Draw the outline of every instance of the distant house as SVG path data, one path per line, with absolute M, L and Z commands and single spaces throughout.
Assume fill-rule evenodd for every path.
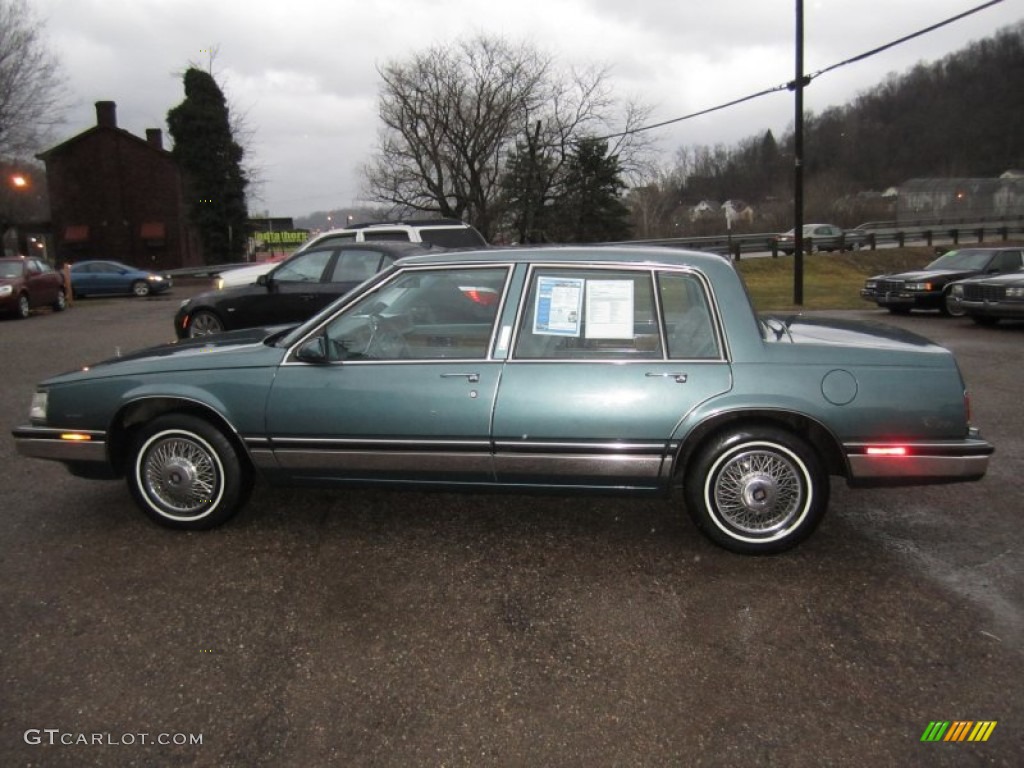
M 97 125 L 38 155 L 46 166 L 53 232 L 58 262 L 77 261 L 90 258 L 107 258 L 151 269 L 167 269 L 203 264 L 201 247 L 197 233 L 187 220 L 180 172 L 170 152 L 163 148 L 161 129 L 147 129 L 145 140 L 117 127 L 116 104 L 111 101 L 96 102 Z
M 973 221 L 996 220 L 1011 218 L 1016 219 L 1024 214 L 1024 177 L 1007 177 L 997 178 L 921 178 L 911 179 L 900 185 L 897 209 L 897 221 L 902 224 L 941 222 L 969 223 Z
M 736 199 L 731 199 L 724 202 L 722 206 L 727 223 L 731 224 L 742 221 L 748 223 L 753 223 L 754 215 L 754 209 L 748 204 L 742 200 Z
M 690 209 L 690 218 L 691 222 L 713 218 L 721 217 L 721 205 L 715 201 L 707 200 L 703 200 Z

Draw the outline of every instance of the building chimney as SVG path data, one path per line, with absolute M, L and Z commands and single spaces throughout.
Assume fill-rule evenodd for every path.
M 97 119 L 97 125 L 102 127 L 117 128 L 116 109 L 116 103 L 113 101 L 100 101 L 95 103 Z
M 163 150 L 162 141 L 162 133 L 161 129 L 155 128 L 146 129 L 146 138 L 148 143 L 153 147 L 159 150 Z

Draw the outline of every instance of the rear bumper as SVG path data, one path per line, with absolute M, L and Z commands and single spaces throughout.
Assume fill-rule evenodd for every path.
M 975 481 L 982 478 L 987 471 L 989 458 L 994 451 L 994 446 L 982 439 L 972 429 L 972 435 L 964 440 L 883 444 L 877 443 L 848 443 L 844 445 L 849 467 L 849 483 L 858 487 L 875 486 L 936 484 Z

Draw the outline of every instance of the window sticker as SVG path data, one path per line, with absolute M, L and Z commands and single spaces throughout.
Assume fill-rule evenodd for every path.
M 584 279 L 546 276 L 539 276 L 534 315 L 533 333 L 537 335 L 552 335 L 574 337 L 579 337 L 584 283 Z
M 634 335 L 634 282 L 630 280 L 589 280 L 587 285 L 586 306 L 586 338 L 615 339 L 632 339 Z

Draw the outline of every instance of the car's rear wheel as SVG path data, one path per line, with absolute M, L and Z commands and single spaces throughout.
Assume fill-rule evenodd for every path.
M 53 310 L 57 312 L 62 311 L 66 308 L 66 293 L 63 287 L 58 290 L 57 297 L 52 306 Z
M 199 310 L 192 315 L 189 325 L 188 336 L 192 338 L 202 336 L 223 332 L 224 328 L 223 321 L 214 313 L 207 310 Z
M 169 414 L 158 418 L 142 429 L 135 442 L 127 478 L 129 489 L 142 510 L 154 521 L 167 527 L 185 530 L 203 530 L 222 524 L 234 516 L 247 497 L 250 483 L 249 472 L 232 444 L 221 431 L 202 419 L 184 414 Z
M 746 554 L 773 554 L 793 547 L 811 534 L 821 521 L 828 504 L 829 480 L 818 456 L 805 441 L 791 433 L 771 427 L 759 427 L 726 432 L 715 438 L 697 454 L 686 472 L 684 490 L 687 509 L 695 523 L 713 542 L 731 551 Z
M 25 293 L 19 294 L 19 295 L 16 307 L 16 316 L 23 319 L 30 317 L 31 308 L 29 296 Z
M 950 317 L 963 317 L 967 314 L 960 301 L 950 293 L 947 292 L 944 296 L 940 306 L 940 310 L 943 315 Z
M 150 288 L 147 282 L 139 280 L 134 282 L 131 287 L 132 293 L 138 297 L 147 297 L 150 293 Z

